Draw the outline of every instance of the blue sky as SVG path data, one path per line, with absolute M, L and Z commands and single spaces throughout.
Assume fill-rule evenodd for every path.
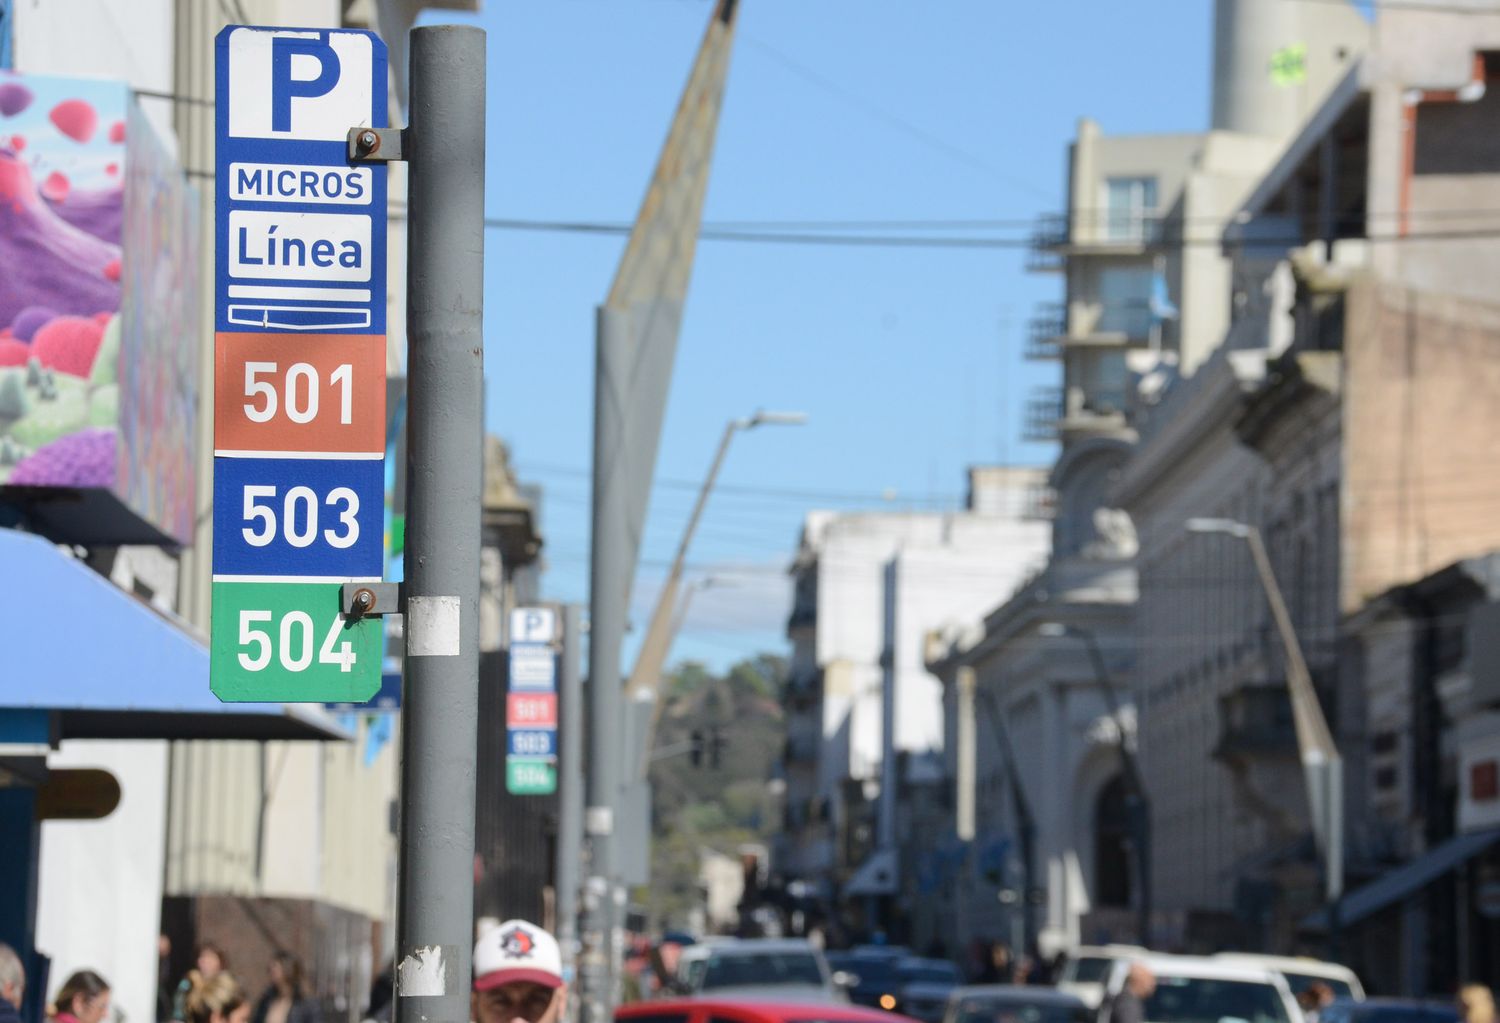
M 783 651 L 789 595 L 783 569 L 810 508 L 949 507 L 962 498 L 965 466 L 978 462 L 1047 463 L 1051 448 L 1020 442 L 1021 410 L 1030 387 L 1057 382 L 1057 365 L 1022 359 L 1024 326 L 1036 303 L 1061 297 L 1058 278 L 1025 274 L 1020 249 L 853 248 L 702 241 L 698 247 L 636 588 L 635 620 L 642 625 L 725 422 L 760 407 L 806 411 L 809 425 L 739 434 L 690 554 L 691 565 L 723 582 L 699 594 L 671 656 L 722 665 L 761 650 Z M 705 211 L 705 222 L 1012 220 L 1061 208 L 1067 145 L 1082 114 L 1116 134 L 1202 130 L 1208 120 L 1212 5 L 1206 0 L 1162 0 L 1144 7 L 1091 0 L 744 0 Z M 711 9 L 709 0 L 485 0 L 474 22 L 489 30 L 488 213 L 491 217 L 561 221 L 632 221 Z M 522 478 L 543 485 L 548 597 L 586 601 L 594 308 L 607 291 L 624 244 L 621 237 L 493 230 L 486 235 L 487 428 L 508 440 Z M 1000 225 L 974 234 L 1018 238 L 1025 229 Z

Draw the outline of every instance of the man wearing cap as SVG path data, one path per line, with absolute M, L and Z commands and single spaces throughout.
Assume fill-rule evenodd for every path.
M 471 1013 L 475 1023 L 557 1023 L 565 1010 L 567 990 L 563 980 L 559 947 L 555 939 L 544 930 L 526 921 L 511 920 L 489 930 L 476 943 L 473 958 L 474 988 Z

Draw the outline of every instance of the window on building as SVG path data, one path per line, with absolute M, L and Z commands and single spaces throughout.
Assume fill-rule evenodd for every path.
M 1106 238 L 1111 241 L 1142 241 L 1146 239 L 1157 205 L 1157 180 L 1153 177 L 1112 177 L 1105 180 Z

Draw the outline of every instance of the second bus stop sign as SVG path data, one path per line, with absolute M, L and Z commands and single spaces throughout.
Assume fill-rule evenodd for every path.
M 347 619 L 341 612 L 342 583 L 379 581 L 384 567 L 386 172 L 381 164 L 351 165 L 346 157 L 349 128 L 387 125 L 387 60 L 385 44 L 370 32 L 229 26 L 216 39 L 215 463 L 211 688 L 224 701 L 364 702 L 380 688 L 383 629 L 379 618 Z

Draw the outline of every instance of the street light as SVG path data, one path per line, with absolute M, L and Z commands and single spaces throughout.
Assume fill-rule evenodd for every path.
M 1288 664 L 1287 677 L 1300 756 L 1308 794 L 1313 829 L 1324 854 L 1325 897 L 1329 905 L 1330 943 L 1336 945 L 1338 937 L 1337 911 L 1343 888 L 1343 808 L 1342 761 L 1315 691 L 1286 605 L 1270 564 L 1260 532 L 1255 526 L 1224 518 L 1190 518 L 1184 525 L 1189 532 L 1224 534 L 1247 541 L 1283 644 Z
M 1098 686 L 1106 700 L 1109 715 L 1119 733 L 1119 748 L 1122 770 L 1127 787 L 1127 815 L 1135 852 L 1138 893 L 1138 940 L 1143 945 L 1149 945 L 1153 906 L 1150 802 L 1138 761 L 1128 742 L 1117 690 L 1107 669 L 1095 635 L 1090 630 L 1061 622 L 1044 622 L 1038 628 L 1039 635 L 1050 638 L 1070 637 L 1082 641 L 1087 649 Z
M 661 708 L 660 675 L 674 635 L 673 621 L 687 550 L 734 435 L 739 431 L 747 431 L 763 425 L 802 425 L 809 419 L 806 413 L 757 410 L 751 417 L 733 419 L 727 423 L 716 453 L 685 527 L 670 569 L 659 595 L 633 669 L 626 683 L 626 692 L 638 696 L 644 693 L 655 693 L 657 701 L 642 750 L 649 750 Z M 643 776 L 646 765 L 644 758 L 640 770 Z

